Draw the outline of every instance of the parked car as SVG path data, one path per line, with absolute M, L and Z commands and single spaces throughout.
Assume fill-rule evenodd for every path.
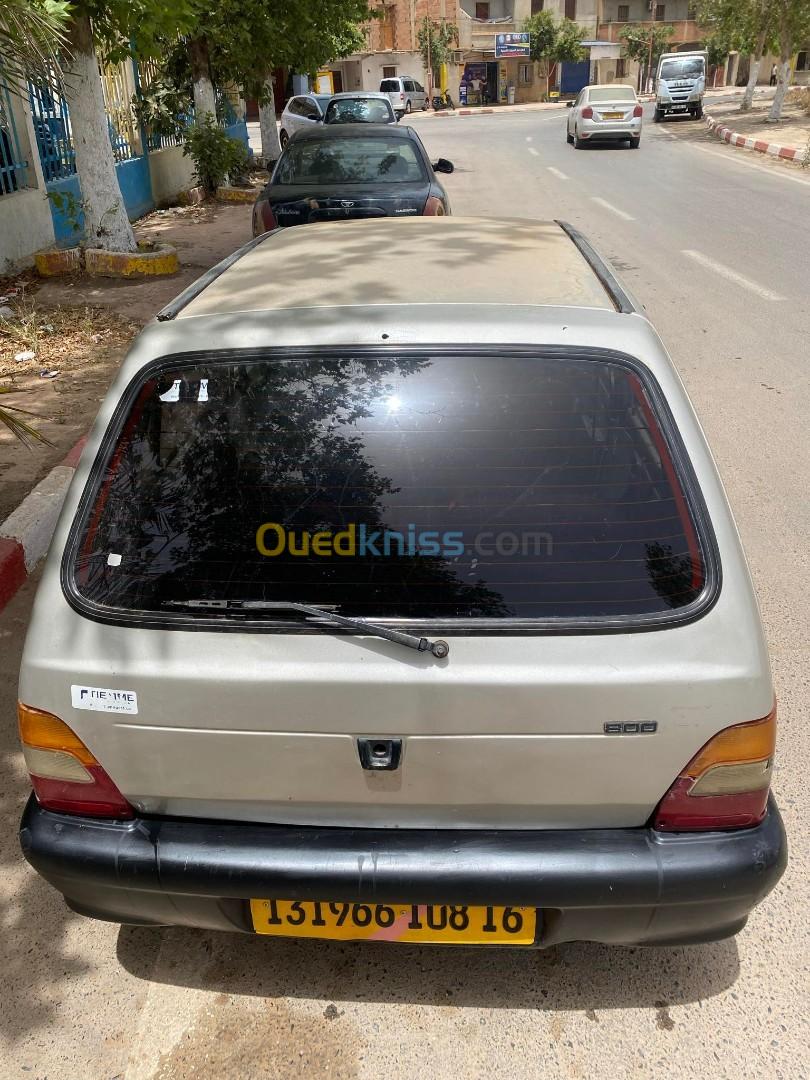
M 575 101 L 568 103 L 567 141 L 579 149 L 587 142 L 606 141 L 629 141 L 631 148 L 639 148 L 641 139 L 643 110 L 633 87 L 617 84 L 601 86 L 587 86 L 581 90 Z
M 787 846 L 770 786 L 776 713 L 765 639 L 740 542 L 713 459 L 678 375 L 652 325 L 585 239 L 563 223 L 449 217 L 440 221 L 383 219 L 262 234 L 190 287 L 138 336 L 99 412 L 63 507 L 38 590 L 19 677 L 19 727 L 34 791 L 21 822 L 25 858 L 83 914 L 111 920 L 295 936 L 547 947 L 573 939 L 633 945 L 702 942 L 734 934 L 783 873 Z
M 333 95 L 328 94 L 316 94 L 312 93 L 293 97 L 288 100 L 282 113 L 279 132 L 280 143 L 283 150 L 291 137 L 298 132 L 311 130 L 323 121 L 327 106 Z
M 388 96 L 395 111 L 401 115 L 417 110 L 426 110 L 428 106 L 428 96 L 423 86 L 410 76 L 381 79 L 379 90 Z
M 422 143 L 413 128 L 371 124 L 359 130 L 356 126 L 328 124 L 293 139 L 282 154 L 267 185 L 253 206 L 253 234 L 257 235 L 270 229 L 321 221 L 392 216 L 445 215 L 450 213 L 450 201 L 434 172 L 453 172 L 453 165 L 442 158 L 432 166 Z
M 399 118 L 395 112 L 387 95 L 369 92 L 343 92 L 333 96 L 325 109 L 324 124 L 355 124 L 359 123 L 392 124 L 397 122 Z

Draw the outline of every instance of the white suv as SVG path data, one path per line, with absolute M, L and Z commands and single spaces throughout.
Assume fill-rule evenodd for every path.
M 584 238 L 560 223 L 443 217 L 352 221 L 264 233 L 188 289 L 138 337 L 102 407 L 66 500 L 41 581 L 20 672 L 20 731 L 34 791 L 20 825 L 24 855 L 78 912 L 106 919 L 292 936 L 543 947 L 574 939 L 638 945 L 704 941 L 736 933 L 785 869 L 786 838 L 770 788 L 776 713 L 765 641 L 743 552 L 712 457 L 678 376 L 653 327 Z

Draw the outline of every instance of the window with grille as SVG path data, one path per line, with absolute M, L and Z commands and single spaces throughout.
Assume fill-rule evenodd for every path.
M 17 134 L 16 125 L 8 89 L 0 85 L 0 196 L 7 195 L 27 186 L 27 164 L 24 160 Z
M 629 22 L 629 4 L 619 4 L 618 7 L 617 21 L 622 22 Z

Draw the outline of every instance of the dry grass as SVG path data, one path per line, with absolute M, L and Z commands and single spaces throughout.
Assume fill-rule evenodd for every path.
M 121 349 L 140 328 L 137 324 L 105 308 L 87 306 L 48 308 L 41 307 L 24 291 L 9 302 L 13 315 L 0 319 L 0 379 L 5 381 L 16 376 L 30 376 L 44 369 L 74 372 L 97 364 L 103 355 L 114 349 Z M 22 352 L 34 352 L 34 357 L 23 361 L 15 361 L 15 355 Z
M 796 105 L 802 108 L 806 114 L 810 116 L 810 87 L 801 87 L 790 90 L 786 99 L 788 104 L 792 105 Z

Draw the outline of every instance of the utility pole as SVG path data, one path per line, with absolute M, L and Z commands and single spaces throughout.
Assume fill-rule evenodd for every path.
M 649 92 L 653 89 L 651 84 L 652 76 L 651 72 L 652 66 L 654 29 L 655 25 L 656 0 L 649 0 L 651 17 L 650 34 L 647 75 L 645 90 Z

